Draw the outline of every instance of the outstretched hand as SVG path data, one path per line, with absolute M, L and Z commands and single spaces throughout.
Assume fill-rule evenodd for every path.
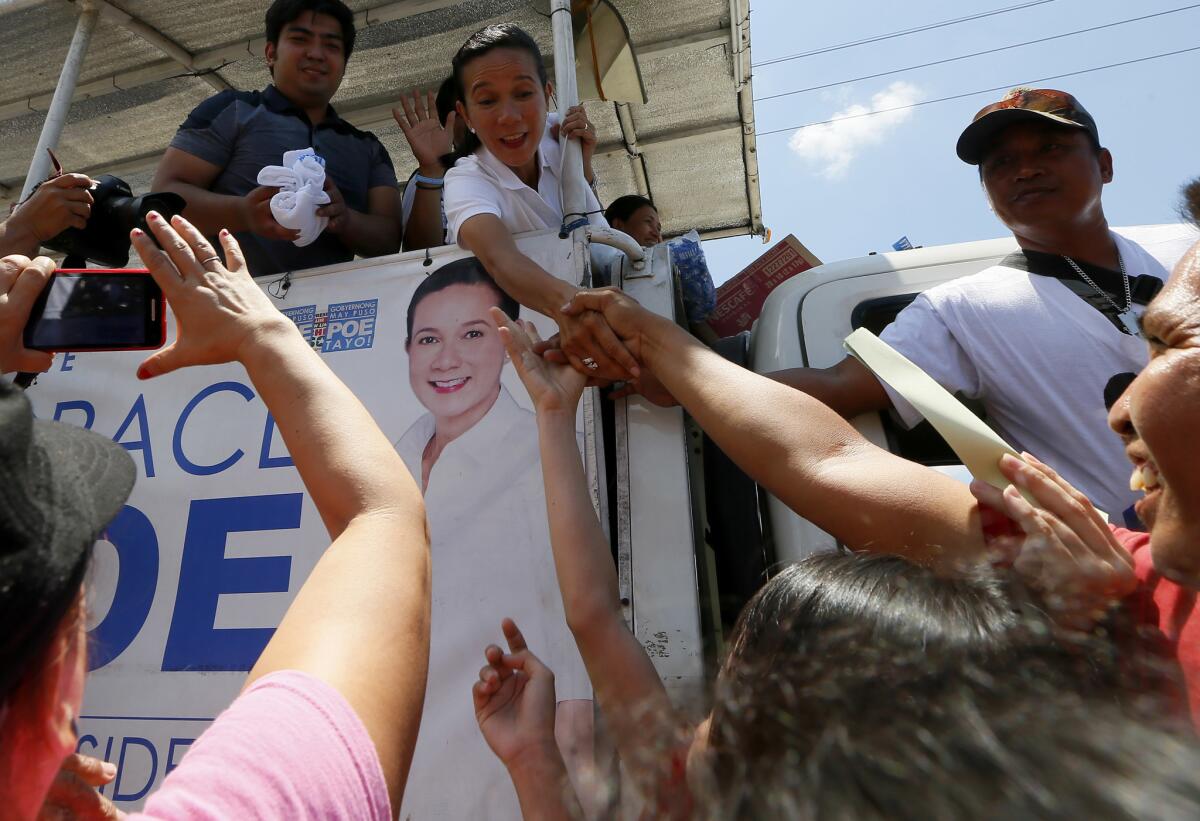
M 456 112 L 449 112 L 444 127 L 440 121 L 434 91 L 429 91 L 423 97 L 418 89 L 414 89 L 408 94 L 401 94 L 401 107 L 392 109 L 392 115 L 408 143 L 422 173 L 441 175 L 440 158 L 453 150 L 453 137 Z
M 527 765 L 523 758 L 558 755 L 554 732 L 556 704 L 553 673 L 527 647 L 524 638 L 516 624 L 506 617 L 501 626 L 510 651 L 506 654 L 496 645 L 489 645 L 485 651 L 486 665 L 480 670 L 479 679 L 473 686 L 473 702 L 478 725 L 490 748 L 507 767 Z
M 226 259 L 225 265 L 206 238 L 184 218 L 176 215 L 169 226 L 158 212 L 149 212 L 147 223 L 164 250 L 160 250 L 144 232 L 135 228 L 131 235 L 134 248 L 161 288 L 176 316 L 177 338 L 172 344 L 148 357 L 138 369 L 138 376 L 143 379 L 164 374 L 184 366 L 226 363 L 239 359 L 247 348 L 268 333 L 295 328 L 274 306 L 252 279 L 237 241 L 227 230 L 221 230 L 220 240 Z
M 566 360 L 579 371 L 590 378 L 606 380 L 610 382 L 636 378 L 641 371 L 637 359 L 627 348 L 613 329 L 609 327 L 603 315 L 595 311 L 581 311 L 571 314 L 561 311 L 554 317 L 559 328 L 560 344 Z
M 577 291 L 561 310 L 565 316 L 579 317 L 591 312 L 601 314 L 607 324 L 631 353 L 640 361 L 643 354 L 643 333 L 648 322 L 654 321 L 657 317 L 648 311 L 622 290 L 611 287 Z
M 539 413 L 567 412 L 573 415 L 588 378 L 568 365 L 549 362 L 534 351 L 541 340 L 536 329 L 531 323 L 511 320 L 501 309 L 493 307 L 491 314 L 508 354 Z
M 1058 621 L 1071 628 L 1087 629 L 1105 614 L 1109 606 L 1130 593 L 1136 585 L 1132 560 L 1089 500 L 1046 465 L 1026 452 L 1022 460 L 1006 454 L 1001 460 L 1000 469 L 1013 484 L 1002 491 L 983 482 L 972 482 L 971 491 L 981 503 L 1004 513 L 1020 528 L 1021 534 L 990 538 L 988 545 L 995 558 L 1006 563 L 1010 561 L 1016 573 L 1029 587 L 1040 592 Z M 1021 494 L 1019 488 L 1028 492 L 1038 506 L 1031 505 Z
M 638 370 L 610 396 L 615 399 L 635 394 L 639 394 L 655 405 L 666 407 L 676 406 L 678 402 L 645 364 L 644 334 L 649 324 L 656 321 L 666 321 L 648 311 L 622 290 L 612 287 L 578 291 L 562 309 L 563 314 L 570 316 L 585 315 L 590 312 L 600 314 L 625 347 L 640 363 Z M 538 352 L 554 363 L 567 361 L 561 340 L 552 344 L 542 343 Z

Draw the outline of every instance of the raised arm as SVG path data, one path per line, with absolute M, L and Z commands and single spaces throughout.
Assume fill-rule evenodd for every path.
M 517 625 L 506 617 L 501 626 L 509 646 L 508 654 L 495 644 L 485 648 L 485 664 L 472 690 L 476 716 L 481 732 L 492 751 L 506 766 L 518 797 L 524 821 L 564 821 L 583 817 L 564 762 L 555 739 L 555 718 L 556 704 L 553 673 L 529 650 Z
M 554 319 L 559 326 L 562 349 L 576 370 L 610 380 L 628 379 L 638 373 L 638 364 L 598 313 L 586 312 L 573 316 L 563 315 L 562 308 L 579 288 L 550 274 L 518 249 L 510 231 L 498 217 L 492 214 L 478 214 L 465 219 L 459 231 L 459 243 L 477 256 L 483 265 L 505 291 L 521 304 Z M 591 360 L 595 367 L 589 367 L 585 360 Z
M 625 294 L 612 288 L 579 293 L 567 311 L 599 310 L 630 349 L 726 453 L 756 481 L 798 513 L 854 549 L 892 553 L 937 566 L 954 566 L 983 556 L 984 542 L 977 504 L 966 486 L 933 470 L 901 458 L 870 443 L 835 412 L 807 394 L 730 363 L 670 321 L 645 310 Z
M 440 158 L 453 150 L 452 138 L 457 112 L 450 111 L 444 125 L 439 120 L 434 92 L 430 90 L 424 96 L 417 90 L 401 95 L 401 106 L 392 110 L 393 117 L 401 130 L 418 164 L 417 174 L 431 180 L 442 180 L 446 174 Z M 442 200 L 443 188 L 440 184 L 413 182 L 414 189 L 411 210 L 404 223 L 403 244 L 405 250 L 424 249 L 443 245 L 445 241 Z
M 228 269 L 215 259 L 215 251 L 197 230 L 179 217 L 169 226 L 155 213 L 148 222 L 167 252 L 159 251 L 145 234 L 134 231 L 134 246 L 175 309 L 179 336 L 171 346 L 150 356 L 138 371 L 143 379 L 189 365 L 240 361 L 275 419 L 302 480 L 334 541 L 302 586 L 247 681 L 284 669 L 305 671 L 329 683 L 345 697 L 364 724 L 377 748 L 394 809 L 399 807 L 419 723 L 428 659 L 430 593 L 428 540 L 420 492 L 397 455 L 366 410 L 251 280 L 235 240 L 225 231 L 220 234 Z
M 618 752 L 628 768 L 644 767 L 652 761 L 660 764 L 678 726 L 663 684 L 643 648 L 626 624 L 621 608 L 617 575 L 611 552 L 592 506 L 576 438 L 576 409 L 585 379 L 570 367 L 552 365 L 532 352 L 537 333 L 529 326 L 532 336 L 497 309 L 492 309 L 510 356 L 535 403 L 551 541 L 565 615 L 593 685 L 595 696 L 616 741 Z

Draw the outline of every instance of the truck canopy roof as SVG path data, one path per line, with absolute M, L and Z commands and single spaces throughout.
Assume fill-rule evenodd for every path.
M 749 0 L 624 0 L 618 5 L 640 59 L 648 104 L 633 103 L 623 117 L 612 102 L 588 105 L 601 139 L 595 162 L 602 203 L 628 193 L 650 193 L 660 209 L 667 234 L 696 229 L 710 237 L 762 232 L 749 65 Z M 158 160 L 178 126 L 193 107 L 220 88 L 261 89 L 269 80 L 263 57 L 263 17 L 267 3 L 236 0 L 123 0 L 119 8 L 96 0 L 101 10 L 57 153 L 67 170 L 122 176 L 138 194 L 146 191 Z M 490 22 L 513 21 L 535 35 L 548 61 L 553 57 L 549 20 L 528 0 L 347 0 L 356 15 L 358 38 L 340 90 L 333 102 L 339 113 L 359 128 L 374 131 L 388 149 L 403 180 L 416 164 L 390 113 L 403 89 L 436 86 L 449 74 L 450 59 L 469 34 Z M 6 208 L 18 197 L 75 29 L 80 3 L 63 0 L 12 0 L 0 5 L 0 48 L 10 69 L 0 99 L 0 206 Z

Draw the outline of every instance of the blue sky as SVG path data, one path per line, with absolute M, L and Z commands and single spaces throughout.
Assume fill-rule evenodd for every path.
M 829 120 L 843 112 L 888 108 L 1107 65 L 1200 45 L 1200 7 L 1123 25 L 946 64 L 770 100 L 763 97 L 1194 5 L 1187 0 L 1044 0 L 1038 4 L 978 20 L 753 69 L 764 221 L 777 241 L 792 232 L 824 262 L 886 250 L 902 235 L 924 246 L 1004 236 L 1008 233 L 987 208 L 975 171 L 954 155 L 956 137 L 978 109 L 1004 95 L 996 92 L 845 121 L 837 125 L 795 130 L 794 126 Z M 1200 50 L 1185 54 L 1039 83 L 1074 93 L 1097 120 L 1102 141 L 1115 155 L 1115 180 L 1105 191 L 1105 209 L 1111 225 L 1177 222 L 1178 187 L 1200 173 Z M 753 63 L 1030 2 L 1026 0 L 893 1 L 750 0 Z M 709 267 L 719 284 L 767 249 L 759 238 L 741 237 L 704 243 Z

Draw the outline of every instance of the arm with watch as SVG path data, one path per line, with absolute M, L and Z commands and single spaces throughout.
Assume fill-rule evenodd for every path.
M 445 244 L 445 230 L 443 204 L 444 170 L 439 166 L 436 170 L 419 167 L 408 183 L 415 188 L 411 209 L 408 213 L 404 228 L 402 247 L 406 251 L 435 247 Z

